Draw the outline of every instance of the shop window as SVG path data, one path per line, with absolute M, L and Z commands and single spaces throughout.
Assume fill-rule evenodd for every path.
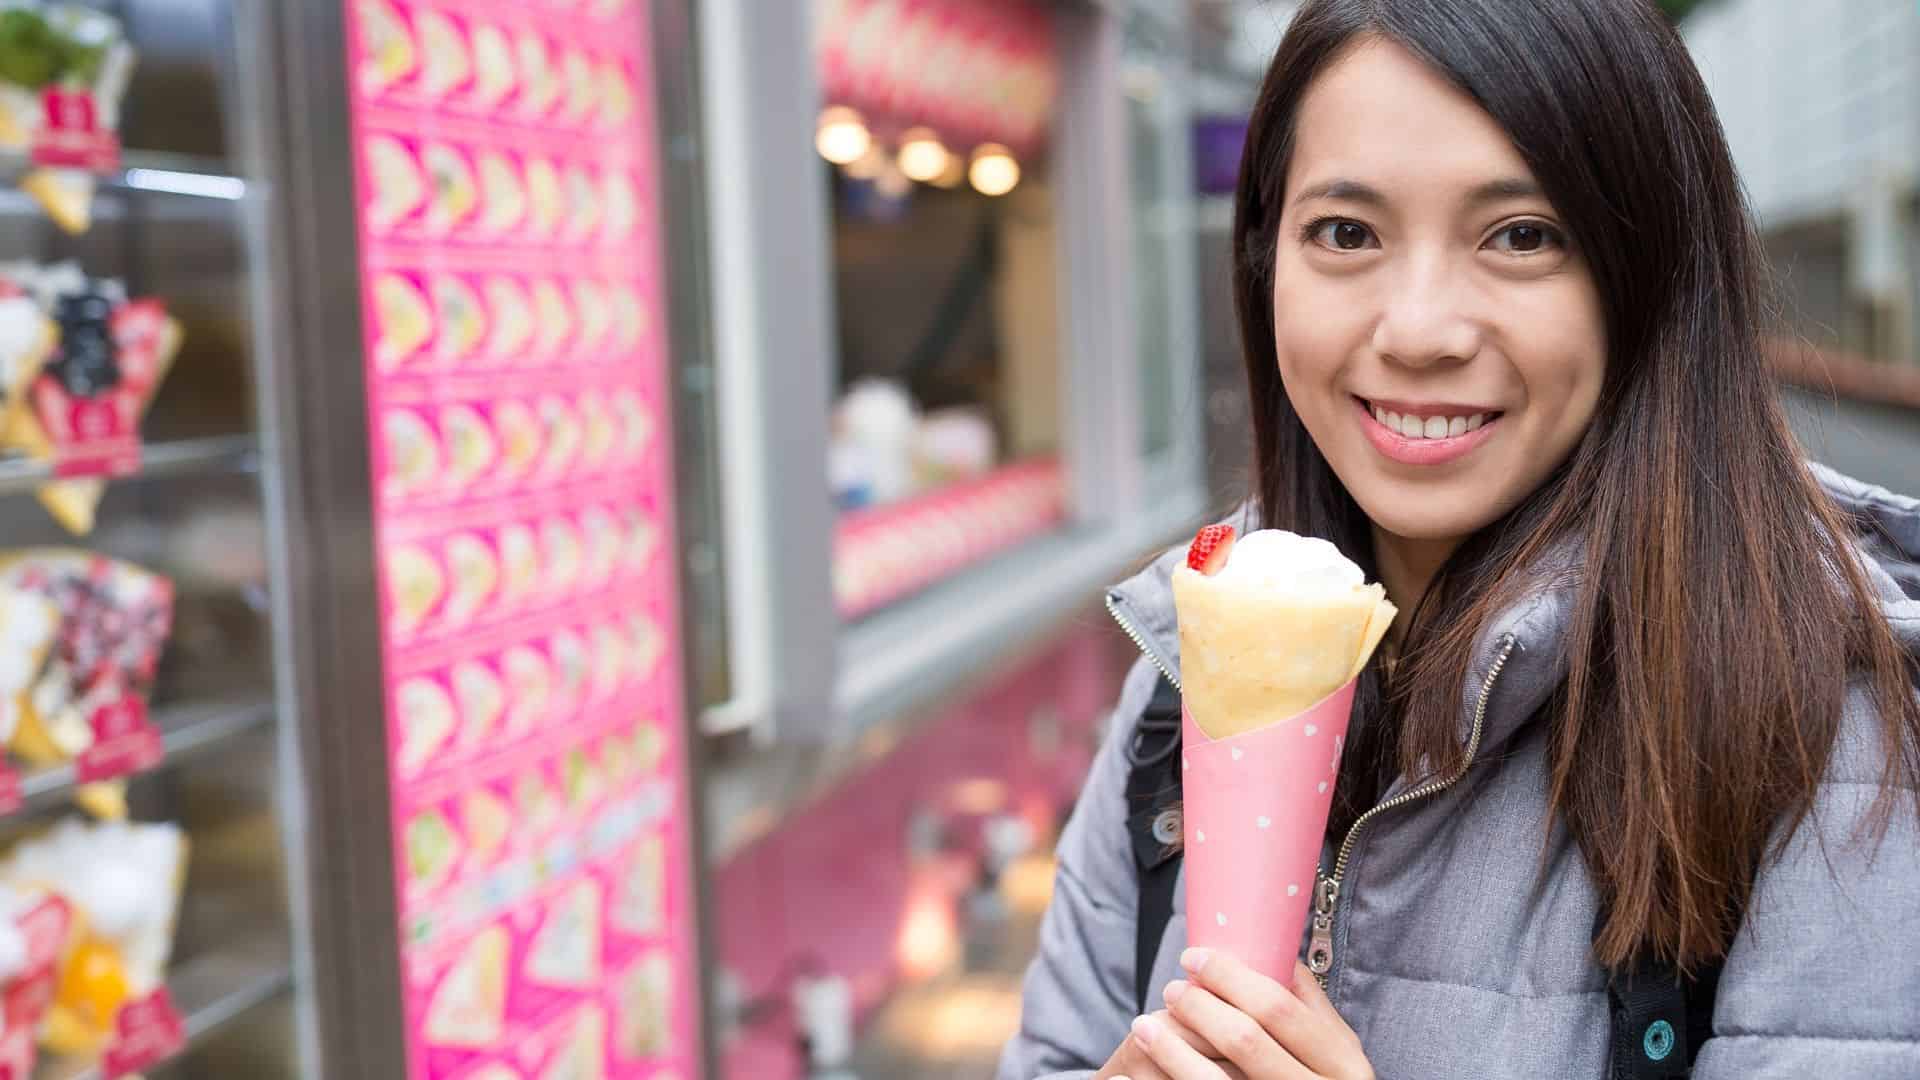
M 816 4 L 816 43 L 825 100 L 816 143 L 832 174 L 832 231 L 839 355 L 827 466 L 836 507 L 835 597 L 842 616 L 856 618 L 1062 523 L 1064 507 L 1058 236 L 1047 140 L 1058 80 L 1052 13 L 1041 4 L 916 3 L 871 0 Z

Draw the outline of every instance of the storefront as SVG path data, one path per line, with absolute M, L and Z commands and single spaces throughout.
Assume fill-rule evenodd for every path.
M 419 1080 L 796 1075 L 853 1053 L 852 1021 L 960 967 L 995 896 L 1031 913 L 1046 888 L 1030 864 L 1070 803 L 1127 654 L 1099 610 L 1098 592 L 1204 515 L 1184 4 L 951 0 L 344 0 L 336 5 L 127 0 L 110 20 L 50 1 L 0 59 L 6 265 L 0 268 L 6 390 L 0 493 L 10 500 L 0 584 L 7 767 L 0 770 L 0 979 L 8 994 L 0 1076 L 410 1077 Z
M 1101 715 L 1129 658 L 1100 607 L 1099 590 L 1175 539 L 1205 512 L 1185 5 L 844 0 L 778 7 L 742 1 L 702 5 L 701 82 L 713 362 L 718 589 L 692 589 L 706 626 L 727 622 L 725 693 L 704 702 L 706 837 L 712 876 L 717 1052 L 725 1075 L 779 1077 L 835 1065 L 859 1057 L 850 1034 L 915 985 L 964 971 L 983 916 L 982 891 L 1050 835 L 1075 793 Z M 1005 992 L 973 1004 L 1004 1015 Z

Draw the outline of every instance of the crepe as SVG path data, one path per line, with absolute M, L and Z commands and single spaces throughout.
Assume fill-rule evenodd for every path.
M 509 939 L 506 929 L 495 925 L 478 933 L 433 993 L 428 1006 L 424 1034 L 428 1043 L 456 1047 L 483 1048 L 497 1044 L 503 1033 L 507 986 Z
M 430 98 L 440 99 L 468 81 L 473 72 L 467 44 L 458 27 L 447 16 L 431 9 L 417 9 L 416 29 L 421 50 L 425 58 L 419 81 L 421 91 Z
M 526 191 L 518 169 L 509 157 L 497 150 L 485 150 L 478 157 L 479 175 L 484 200 L 482 226 L 492 233 L 506 233 L 519 226 L 526 216 L 528 201 Z
M 457 361 L 473 353 L 487 336 L 488 328 L 485 311 L 472 287 L 459 277 L 451 274 L 441 274 L 434 277 L 432 283 L 435 305 L 439 315 L 439 337 L 437 352 L 442 361 Z
M 376 367 L 382 371 L 392 371 L 408 361 L 433 337 L 435 330 L 433 309 L 423 292 L 409 279 L 397 273 L 387 272 L 379 275 L 373 283 L 374 301 L 379 331 L 375 352 Z
M 426 202 L 428 189 L 417 161 L 405 145 L 391 135 L 372 135 L 363 143 L 366 168 L 373 194 L 367 210 L 368 222 L 375 230 L 385 231 L 410 216 Z
M 440 474 L 441 460 L 438 441 L 431 427 L 417 414 L 407 409 L 393 409 L 386 414 L 383 425 L 386 437 L 388 472 L 387 496 L 398 497 L 419 491 L 431 485 Z
M 472 167 L 461 151 L 446 143 L 433 143 L 425 147 L 421 154 L 421 162 L 430 181 L 430 198 L 427 221 L 428 228 L 437 233 L 449 232 L 464 223 L 475 211 L 479 202 L 479 186 Z
M 487 305 L 492 314 L 492 331 L 486 346 L 487 356 L 493 363 L 510 364 L 521 360 L 528 343 L 533 339 L 536 329 L 530 301 L 524 288 L 511 277 L 495 276 L 487 279 L 483 287 Z
M 518 82 L 512 48 L 504 32 L 498 27 L 491 24 L 482 24 L 475 27 L 472 33 L 472 46 L 475 77 L 471 92 L 475 103 L 485 109 L 495 108 L 512 93 Z
M 482 746 L 506 711 L 506 692 L 492 669 L 482 662 L 469 660 L 456 665 L 452 670 L 451 679 L 462 722 L 460 744 L 467 746 Z
M 392 6 L 380 0 L 361 0 L 357 5 L 358 23 L 362 41 L 363 57 L 359 77 L 364 92 L 374 96 L 414 72 L 418 65 L 418 55 L 404 19 Z
M 1229 569 L 1211 577 L 1190 567 L 1178 568 L 1172 578 L 1181 644 L 1182 692 L 1197 725 L 1210 737 L 1220 739 L 1289 720 L 1340 689 L 1361 671 L 1393 622 L 1396 610 L 1379 584 L 1358 584 L 1359 568 L 1352 567 L 1353 581 L 1334 581 L 1318 572 L 1327 563 L 1317 562 L 1306 577 L 1289 583 L 1282 572 L 1236 574 Z M 1285 534 L 1271 543 L 1255 532 L 1235 544 L 1230 558 L 1258 558 L 1271 546 L 1274 555 L 1346 561 L 1328 544 Z
M 598 883 L 591 878 L 574 886 L 557 901 L 529 947 L 525 971 L 529 979 L 546 985 L 580 989 L 591 989 L 600 977 L 601 894 Z
M 418 773 L 440 750 L 457 726 L 457 714 L 452 700 L 440 683 L 431 679 L 417 677 L 403 682 L 396 691 L 396 706 L 401 734 L 398 764 L 401 775 L 410 777 Z

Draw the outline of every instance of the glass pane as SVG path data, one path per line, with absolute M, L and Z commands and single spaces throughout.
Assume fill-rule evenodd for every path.
M 836 541 L 835 590 L 842 615 L 854 618 L 1057 525 L 1061 514 L 1062 364 L 1057 317 L 1060 267 L 1048 134 L 1058 82 L 1052 11 L 1038 3 L 937 5 L 942 18 L 930 23 L 914 5 L 883 1 L 865 6 L 856 36 L 841 4 L 816 5 L 824 103 L 817 142 L 831 177 L 838 364 L 827 467 L 836 504 L 843 514 Z M 939 73 L 964 55 L 976 77 L 956 83 Z M 873 53 L 874 41 L 887 41 L 898 55 Z
M 882 190 L 885 182 L 835 177 L 834 247 L 840 348 L 832 467 L 836 498 L 843 510 L 859 510 L 924 495 L 948 484 L 982 476 L 1004 463 L 1056 453 L 1060 442 L 1053 213 L 1045 166 L 1034 164 L 1014 191 L 994 199 L 967 188 L 919 187 L 894 196 Z

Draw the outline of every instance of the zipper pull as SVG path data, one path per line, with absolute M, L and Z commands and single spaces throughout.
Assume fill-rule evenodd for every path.
M 1334 913 L 1339 891 L 1339 880 L 1319 875 L 1316 883 L 1315 898 L 1315 911 L 1311 920 L 1311 931 L 1308 955 L 1308 968 L 1324 984 L 1333 962 L 1332 930 Z

